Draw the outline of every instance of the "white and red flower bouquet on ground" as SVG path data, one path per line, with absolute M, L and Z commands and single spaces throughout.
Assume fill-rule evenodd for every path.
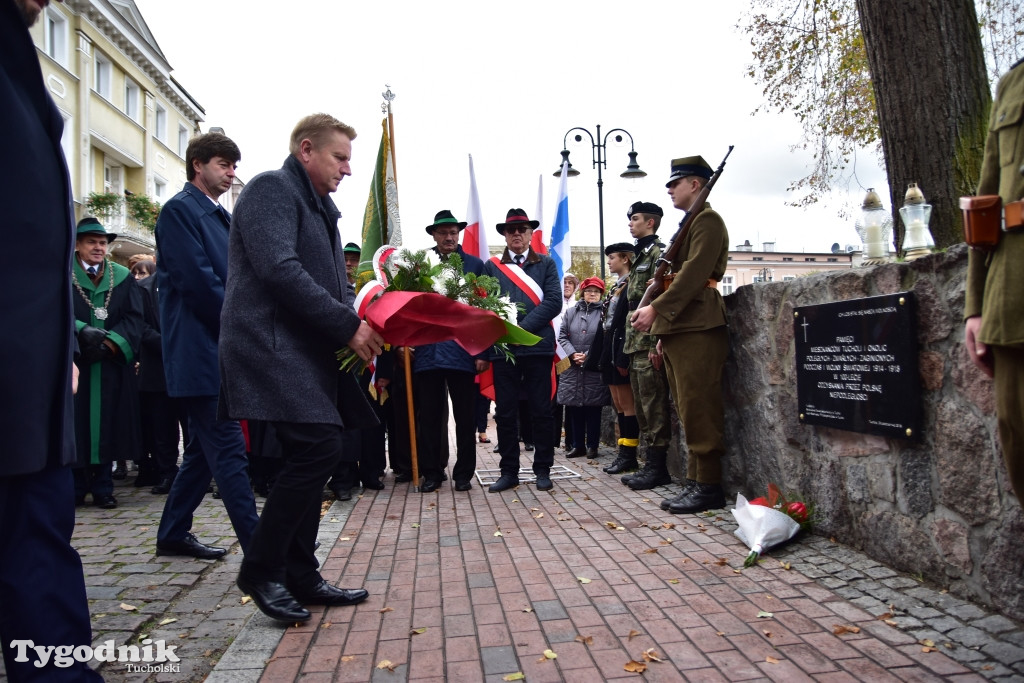
M 762 552 L 791 539 L 801 530 L 811 526 L 811 513 L 808 504 L 795 498 L 788 500 L 774 483 L 769 483 L 767 497 L 759 497 L 749 501 L 741 494 L 737 493 L 737 501 L 732 513 L 739 527 L 734 533 L 751 551 L 745 560 L 744 567 L 750 567 L 756 565 Z

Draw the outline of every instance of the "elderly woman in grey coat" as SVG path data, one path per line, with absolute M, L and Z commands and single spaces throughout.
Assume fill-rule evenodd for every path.
M 601 278 L 591 277 L 583 281 L 581 288 L 581 301 L 564 313 L 558 340 L 570 361 L 570 367 L 559 376 L 557 399 L 571 417 L 574 449 L 566 457 L 571 458 L 587 456 L 596 458 L 599 436 L 602 407 L 608 403 L 610 398 L 609 391 L 599 371 L 584 369 L 584 365 L 593 347 L 595 339 L 601 332 L 602 302 L 605 286 Z

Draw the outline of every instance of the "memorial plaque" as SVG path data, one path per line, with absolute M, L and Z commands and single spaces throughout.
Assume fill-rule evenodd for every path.
M 913 292 L 895 294 L 796 308 L 794 320 L 799 416 L 801 422 L 884 436 L 917 439 L 920 433 L 921 405 L 916 324 L 916 307 Z

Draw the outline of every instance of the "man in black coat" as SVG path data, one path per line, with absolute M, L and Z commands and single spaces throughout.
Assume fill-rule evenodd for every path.
M 72 395 L 76 372 L 71 359 L 75 348 L 70 274 L 74 226 L 69 179 L 61 147 L 62 117 L 45 90 L 37 52 L 26 27 L 35 21 L 46 0 L 0 0 L 0 159 L 2 167 L 9 170 L 0 186 L 0 202 L 4 206 L 6 234 L 17 235 L 20 250 L 32 258 L 7 258 L 7 273 L 19 291 L 5 302 L 5 351 L 0 356 L 0 388 L 8 399 L 0 416 L 0 431 L 5 437 L 0 455 L 0 639 L 9 681 L 103 681 L 84 662 L 60 669 L 52 663 L 38 669 L 34 651 L 18 661 L 14 641 L 31 641 L 36 646 L 90 646 L 91 628 L 81 561 L 70 542 L 74 525 L 73 484 L 70 466 L 75 460 Z
M 286 622 L 305 621 L 311 616 L 302 604 L 349 605 L 366 600 L 366 590 L 342 590 L 327 583 L 320 574 L 314 551 L 322 491 L 342 455 L 343 430 L 378 423 L 353 373 L 339 371 L 335 351 L 348 345 L 365 362 L 382 350 L 383 339 L 358 317 L 348 300 L 344 255 L 337 224 L 341 215 L 329 196 L 350 172 L 351 143 L 356 131 L 327 114 L 315 114 L 302 119 L 291 134 L 290 154 L 281 169 L 255 176 L 239 196 L 230 232 L 227 287 L 220 324 L 221 416 L 271 421 L 282 446 L 285 463 L 269 494 L 236 582 L 269 617 Z

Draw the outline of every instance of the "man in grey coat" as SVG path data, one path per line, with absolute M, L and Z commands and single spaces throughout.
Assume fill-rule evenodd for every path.
M 289 156 L 280 170 L 258 174 L 244 189 L 237 202 L 230 233 L 228 276 L 220 335 L 221 413 L 233 419 L 265 420 L 273 423 L 286 461 L 270 492 L 236 582 L 269 617 L 286 622 L 306 621 L 311 615 L 302 604 L 353 605 L 366 599 L 365 589 L 342 590 L 327 583 L 320 574 L 314 552 L 322 490 L 342 456 L 342 430 L 378 423 L 353 374 L 339 372 L 335 352 L 348 345 L 363 361 L 382 351 L 383 339 L 359 318 L 347 301 L 345 261 L 337 225 L 340 214 L 329 195 L 350 172 L 351 144 L 356 131 L 327 114 L 314 114 L 301 120 L 292 133 Z

